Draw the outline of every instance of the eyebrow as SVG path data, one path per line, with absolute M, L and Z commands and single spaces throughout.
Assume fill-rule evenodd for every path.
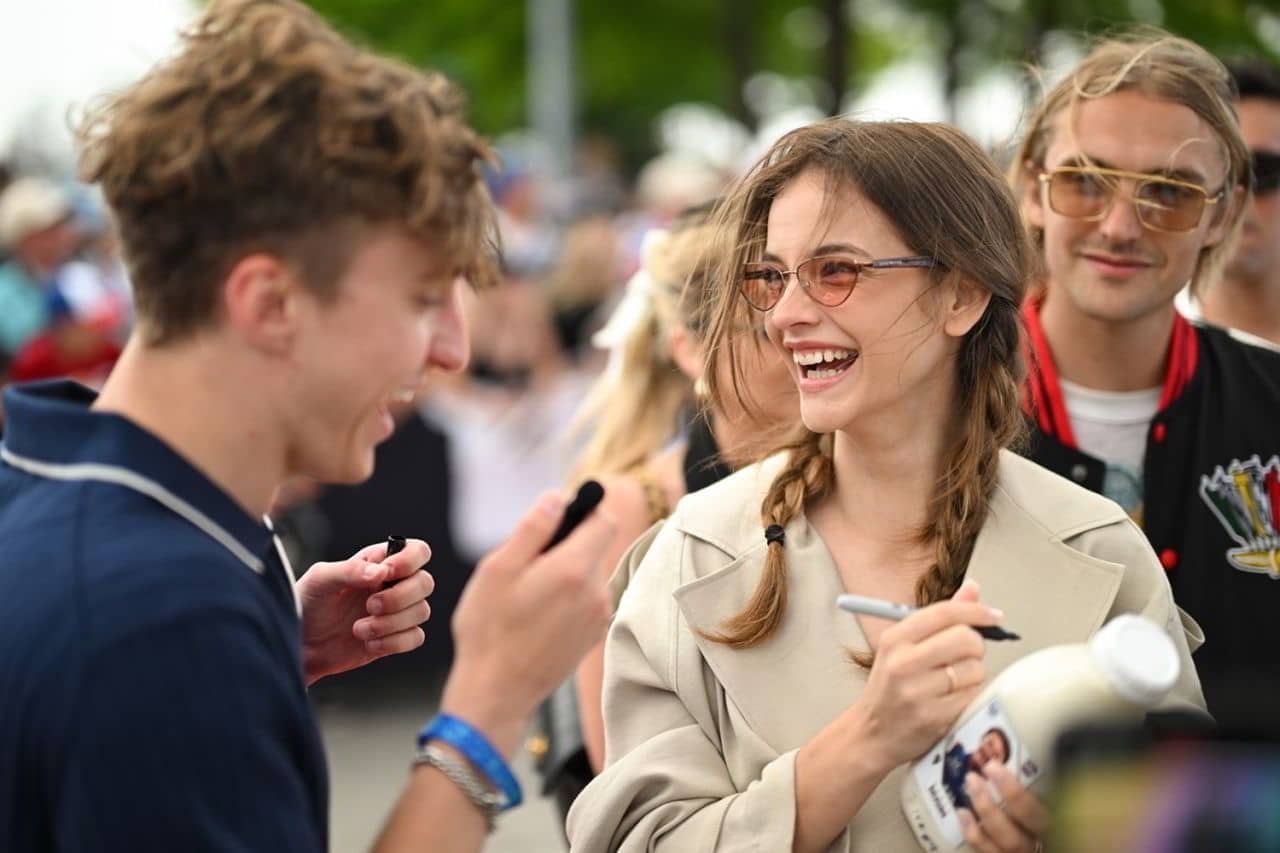
M 850 243 L 826 243 L 814 249 L 808 257 L 810 258 L 824 255 L 844 253 L 859 255 L 870 259 L 870 253 L 860 247 Z M 766 250 L 762 257 L 763 260 L 768 260 L 773 262 L 782 263 L 781 259 L 776 255 Z
M 1158 168 L 1145 170 L 1137 170 L 1139 173 L 1168 178 L 1207 187 L 1207 178 L 1195 169 L 1180 169 Z M 1080 167 L 1086 168 L 1091 166 L 1122 171 L 1133 171 L 1115 166 L 1100 158 L 1092 157 L 1075 156 L 1066 158 L 1059 166 Z

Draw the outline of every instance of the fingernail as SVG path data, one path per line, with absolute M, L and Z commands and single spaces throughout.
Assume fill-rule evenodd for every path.
M 383 646 L 383 641 L 380 639 L 374 639 L 366 641 L 366 648 L 371 652 L 378 652 L 382 650 Z
M 995 619 L 1000 620 L 1004 619 L 1004 611 L 1001 609 L 992 607 L 988 607 L 989 611 Z
M 379 576 L 382 572 L 382 568 L 380 564 L 374 563 L 367 563 L 365 568 L 363 574 L 365 580 L 371 580 Z
M 360 622 L 355 625 L 354 630 L 357 636 L 362 640 L 369 641 L 374 632 L 371 624 L 367 622 Z
M 374 597 L 368 601 L 367 609 L 371 615 L 380 615 L 384 609 L 384 601 L 379 597 Z

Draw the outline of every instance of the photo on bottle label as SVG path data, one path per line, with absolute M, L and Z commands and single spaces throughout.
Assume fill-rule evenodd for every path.
M 972 771 L 983 777 L 983 767 L 992 761 L 1005 763 L 1023 785 L 1028 785 L 1039 776 L 1040 768 L 1034 757 L 1028 754 L 998 699 L 993 699 L 980 707 L 958 725 L 949 737 L 945 738 L 913 765 L 912 774 L 925 806 L 937 829 L 953 847 L 964 843 L 964 832 L 956 809 L 972 807 L 964 786 L 966 775 Z

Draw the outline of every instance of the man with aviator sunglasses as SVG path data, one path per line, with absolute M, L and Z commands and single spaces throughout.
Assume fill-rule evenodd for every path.
M 1144 34 L 1102 41 L 1046 98 L 1033 115 L 1011 171 L 1031 236 L 1043 250 L 1045 282 L 1024 308 L 1031 359 L 1025 399 L 1032 426 L 1031 458 L 1043 465 L 1116 501 L 1142 528 L 1169 576 L 1177 603 L 1190 615 L 1184 626 L 1195 639 L 1202 624 L 1206 642 L 1195 658 L 1210 710 L 1221 719 L 1264 699 L 1247 691 L 1277 670 L 1270 625 L 1280 597 L 1280 353 L 1246 344 L 1213 325 L 1192 325 L 1174 310 L 1175 295 L 1187 284 L 1195 294 L 1213 292 L 1243 219 L 1253 178 L 1251 158 L 1236 121 L 1234 87 L 1225 66 L 1194 43 L 1173 36 Z
M 1251 59 L 1227 63 L 1241 97 L 1237 109 L 1242 136 L 1250 151 L 1253 171 L 1253 198 L 1246 209 L 1240 241 L 1221 281 L 1200 294 L 1199 307 L 1204 319 L 1213 324 L 1243 331 L 1255 341 L 1261 340 L 1280 347 L 1280 179 L 1280 68 L 1262 59 Z

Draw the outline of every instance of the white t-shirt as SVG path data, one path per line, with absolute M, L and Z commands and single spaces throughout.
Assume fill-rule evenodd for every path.
M 1149 425 L 1158 410 L 1162 389 L 1158 387 L 1130 392 L 1114 392 L 1091 389 L 1060 379 L 1060 385 L 1073 432 L 1079 449 L 1104 461 L 1107 465 L 1103 489 L 1105 495 L 1118 503 L 1133 517 L 1140 518 L 1143 490 L 1143 466 Z

